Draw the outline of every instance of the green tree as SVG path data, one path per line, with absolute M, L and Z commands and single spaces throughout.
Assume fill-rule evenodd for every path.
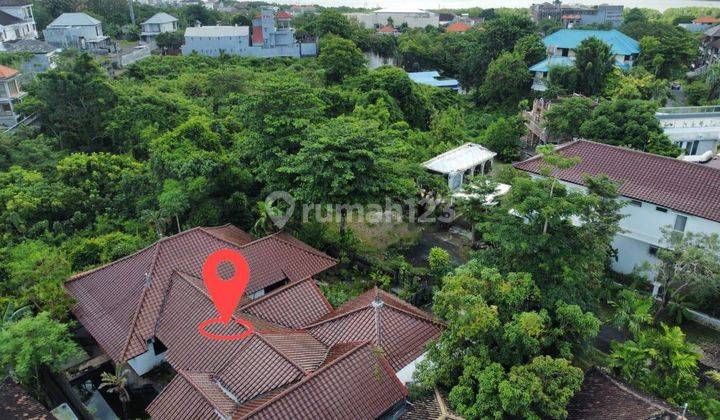
M 510 162 L 518 158 L 523 144 L 521 138 L 527 131 L 526 126 L 521 118 L 514 116 L 507 118 L 501 117 L 491 123 L 483 133 L 480 138 L 480 142 L 489 149 L 497 153 L 497 158 L 504 162 Z
M 336 35 L 343 38 L 348 39 L 352 38 L 353 29 L 348 19 L 338 11 L 334 9 L 323 9 L 310 24 L 310 32 L 320 37 L 330 34 Z
M 694 35 L 683 28 L 668 22 L 654 20 L 647 22 L 637 21 L 623 24 L 620 29 L 623 33 L 640 42 L 640 53 L 636 63 L 644 67 L 656 76 L 663 79 L 669 79 L 682 77 L 699 53 L 699 42 Z
M 449 253 L 445 249 L 438 247 L 432 247 L 429 252 L 428 257 L 428 264 L 433 277 L 439 280 L 452 270 L 452 261 Z
M 413 181 L 404 173 L 397 146 L 391 136 L 381 130 L 376 121 L 362 120 L 349 116 L 341 116 L 311 129 L 299 152 L 287 162 L 283 170 L 298 177 L 293 191 L 295 196 L 305 203 L 326 203 L 340 205 L 340 231 L 344 234 L 346 229 L 348 212 L 353 209 L 349 206 L 384 202 L 386 197 L 407 197 L 416 192 Z
M 549 79 L 547 90 L 549 97 L 572 94 L 579 91 L 580 76 L 580 72 L 576 66 L 562 65 L 550 66 L 548 77 Z
M 509 109 L 517 105 L 519 101 L 528 95 L 532 79 L 530 72 L 522 57 L 516 54 L 506 52 L 502 54 L 490 63 L 484 82 L 479 88 L 476 94 L 477 101 L 482 103 L 503 106 Z
M 26 389 L 31 389 L 36 396 L 40 396 L 40 371 L 46 368 L 57 372 L 68 359 L 79 354 L 80 350 L 72 339 L 68 330 L 68 325 L 53 320 L 47 312 L 42 312 L 34 316 L 27 316 L 0 329 L 0 361 L 5 369 L 10 371 Z
M 548 131 L 549 134 L 562 140 L 569 140 L 580 136 L 580 127 L 582 123 L 590 118 L 592 113 L 592 103 L 590 99 L 581 97 L 569 97 L 552 104 L 544 114 L 545 121 L 544 126 Z
M 582 41 L 579 45 L 576 52 L 575 66 L 578 70 L 579 76 L 579 90 L 586 95 L 597 95 L 602 92 L 608 77 L 614 66 L 614 58 L 611 52 L 611 47 L 599 39 L 594 37 L 590 37 Z
M 610 76 L 604 90 L 604 95 L 613 99 L 632 99 L 655 100 L 663 104 L 669 95 L 668 85 L 666 81 L 656 77 L 641 66 L 636 66 L 626 73 L 616 67 Z
M 72 150 L 101 150 L 106 147 L 104 133 L 108 115 L 116 101 L 116 95 L 109 81 L 107 74 L 89 54 L 83 53 L 78 56 L 70 66 L 64 66 L 38 75 L 37 82 L 28 86 L 29 97 L 23 101 L 21 109 L 24 114 L 36 113 L 43 132 L 59 139 L 62 146 Z
M 179 215 L 183 214 L 190 208 L 190 201 L 188 196 L 181 183 L 175 180 L 169 179 L 164 181 L 162 193 L 159 195 L 158 200 L 161 212 L 162 212 L 170 217 L 174 216 L 178 233 L 182 231 L 179 219 Z
M 659 307 L 654 317 L 655 323 L 659 322 L 661 316 L 673 300 L 679 298 L 681 294 L 688 294 L 691 300 L 695 301 L 703 308 L 712 308 L 718 306 L 720 293 L 720 240 L 717 234 L 708 235 L 703 233 L 681 232 L 665 228 L 664 233 L 664 243 L 666 247 L 657 251 L 658 263 L 648 268 L 655 275 L 655 279 L 662 287 Z
M 130 395 L 127 389 L 127 385 L 129 370 L 124 368 L 122 364 L 118 363 L 115 368 L 116 368 L 115 373 L 103 372 L 101 374 L 101 383 L 97 389 L 104 389 L 109 393 L 117 394 L 121 404 L 122 410 L 122 418 L 127 419 L 126 407 L 128 402 L 130 402 Z
M 514 46 L 514 53 L 518 54 L 521 56 L 528 67 L 533 65 L 539 62 L 545 58 L 547 49 L 542 41 L 542 38 L 536 33 L 526 35 L 519 39 L 517 41 Z
M 639 334 L 642 330 L 652 324 L 652 314 L 653 300 L 650 296 L 644 298 L 634 291 L 625 289 L 618 294 L 618 299 L 610 302 L 614 310 L 612 321 L 613 325 L 626 331 L 635 336 Z
M 164 53 L 170 50 L 177 50 L 183 45 L 184 41 L 184 34 L 178 30 L 173 32 L 162 32 L 156 36 L 155 40 L 157 47 L 161 49 Z
M 325 68 L 325 75 L 327 80 L 332 83 L 336 83 L 341 81 L 347 76 L 355 75 L 365 71 L 365 58 L 362 52 L 352 41 L 335 36 L 328 36 L 322 39 L 320 47 L 320 53 L 318 57 L 318 61 L 321 67 Z
M 675 157 L 680 154 L 680 149 L 667 138 L 655 116 L 657 105 L 650 101 L 618 99 L 611 101 L 603 101 L 595 108 L 591 118 L 583 122 L 580 128 L 580 136 L 608 144 L 627 147 L 661 155 Z

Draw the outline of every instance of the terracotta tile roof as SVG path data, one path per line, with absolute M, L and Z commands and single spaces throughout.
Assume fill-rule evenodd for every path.
M 203 227 L 202 230 L 213 235 L 222 240 L 233 243 L 239 246 L 245 245 L 256 240 L 253 236 L 229 223 L 225 225 L 216 227 Z
M 376 32 L 383 33 L 394 33 L 398 32 L 398 30 L 392 26 L 390 25 L 386 25 L 382 27 Z
M 195 419 L 217 419 L 219 413 L 225 418 L 229 418 L 235 406 L 234 402 L 213 383 L 210 375 L 206 373 L 192 373 L 179 371 L 175 377 L 151 403 L 146 410 L 154 420 L 173 420 L 182 418 Z
M 295 281 L 307 278 L 335 265 L 336 261 L 328 256 L 306 245 L 298 246 L 297 241 L 290 240 L 283 234 L 276 234 L 237 246 L 249 239 L 249 235 L 233 227 L 224 226 L 219 228 L 195 228 L 162 240 L 143 250 L 104 266 L 73 276 L 65 285 L 77 302 L 74 313 L 107 353 L 116 361 L 126 360 L 146 351 L 146 340 L 153 338 L 172 273 L 177 269 L 198 279 L 204 259 L 212 252 L 222 248 L 232 248 L 237 250 L 247 259 L 252 277 L 245 293 L 250 294 L 283 280 Z
M 412 307 L 391 294 L 375 288 L 344 305 L 328 317 L 307 327 L 308 331 L 326 345 L 333 346 L 340 343 L 369 340 L 383 348 L 392 367 L 398 371 L 424 353 L 427 342 L 437 338 L 442 331 L 443 325 L 418 309 Z
M 416 401 L 412 401 L 409 408 L 400 417 L 401 420 L 424 420 L 428 419 L 445 420 L 462 420 L 463 418 L 454 413 L 449 407 L 447 395 L 436 388 L 427 396 Z
M 692 23 L 699 24 L 712 24 L 720 22 L 720 19 L 710 16 L 701 16 L 692 21 L 694 22 Z
M 407 390 L 399 381 L 385 358 L 377 354 L 370 343 L 365 342 L 357 346 L 279 394 L 261 406 L 240 418 L 249 419 L 309 418 L 318 419 L 364 419 L 377 418 L 404 400 L 407 395 Z
M 25 419 L 26 420 L 42 420 L 54 418 L 47 409 L 29 395 L 16 383 L 11 378 L 7 377 L 0 384 L 0 418 L 7 420 Z
M 19 74 L 19 71 L 15 69 L 2 65 L 0 65 L 0 78 L 10 78 Z
M 260 334 L 264 340 L 306 372 L 316 370 L 326 358 L 328 352 L 328 348 L 306 331 L 300 330 L 293 330 L 291 331 L 262 331 Z
M 567 408 L 569 420 L 600 420 L 604 419 L 627 420 L 639 420 L 660 418 L 659 415 L 664 414 L 668 415 L 667 419 L 679 418 L 681 410 L 670 406 L 662 401 L 638 391 L 601 370 L 595 366 L 586 373 L 581 389 L 573 398 Z
M 271 322 L 292 328 L 298 328 L 306 326 L 332 312 L 332 307 L 317 286 L 312 278 L 307 279 L 291 283 L 241 307 L 241 310 Z
M 260 26 L 253 26 L 252 29 L 252 45 L 258 45 L 263 44 L 264 38 L 263 39 L 262 27 Z
M 279 11 L 275 16 L 276 19 L 279 20 L 292 20 L 293 17 L 288 12 L 284 11 Z
M 227 364 L 222 369 L 215 377 L 234 396 L 239 404 L 258 397 L 265 393 L 297 381 L 305 376 L 305 371 L 293 361 L 279 352 L 275 348 L 262 338 L 262 334 L 254 334 L 249 338 L 245 340 L 243 346 L 233 353 L 233 359 Z
M 578 140 L 559 147 L 560 155 L 580 157 L 581 162 L 574 167 L 566 170 L 554 171 L 552 175 L 564 181 L 584 186 L 583 178 L 587 175 L 605 174 L 620 184 L 620 194 L 626 197 L 651 203 L 680 212 L 714 221 L 720 222 L 720 170 L 698 164 L 629 149 L 583 140 Z M 518 169 L 538 174 L 543 163 L 540 155 L 512 165 Z
M 447 26 L 446 31 L 447 32 L 451 33 L 455 33 L 464 32 L 470 29 L 472 29 L 472 26 L 462 22 L 453 22 Z

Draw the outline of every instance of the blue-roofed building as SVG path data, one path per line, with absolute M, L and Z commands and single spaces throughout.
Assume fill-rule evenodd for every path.
M 407 73 L 410 79 L 415 83 L 428 85 L 436 87 L 447 88 L 457 91 L 459 91 L 460 87 L 459 82 L 454 79 L 442 77 L 437 71 L 425 71 L 423 72 L 409 72 Z
M 629 69 L 640 52 L 639 43 L 618 30 L 586 30 L 562 29 L 544 38 L 543 41 L 548 50 L 548 58 L 530 67 L 530 71 L 534 73 L 533 90 L 542 91 L 546 89 L 546 81 L 550 68 L 554 66 L 567 66 L 574 65 L 576 50 L 580 43 L 586 39 L 593 37 L 597 38 L 609 45 L 617 66 L 624 69 Z

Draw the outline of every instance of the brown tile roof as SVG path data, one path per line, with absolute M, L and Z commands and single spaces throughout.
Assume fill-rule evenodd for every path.
M 315 283 L 311 277 L 289 284 L 247 304 L 241 307 L 241 310 L 271 322 L 292 328 L 298 328 L 306 326 L 332 312 L 332 307 Z M 304 302 L 298 305 L 297 302 Z
M 328 317 L 307 327 L 308 331 L 326 345 L 332 346 L 340 343 L 369 340 L 383 348 L 391 365 L 396 371 L 401 369 L 425 352 L 425 345 L 428 341 L 438 338 L 444 326 L 428 315 L 390 294 L 379 289 L 374 288 L 344 305 Z
M 552 175 L 564 181 L 584 186 L 584 176 L 605 174 L 620 184 L 620 194 L 626 197 L 655 204 L 683 213 L 715 221 L 720 223 L 720 170 L 714 168 L 630 149 L 583 140 L 578 140 L 559 147 L 558 151 L 561 155 L 580 158 L 581 162 L 573 168 L 554 171 Z M 515 168 L 538 174 L 543 164 L 542 159 L 539 155 L 514 165 Z
M 720 22 L 720 19 L 710 16 L 702 16 L 697 18 L 692 21 L 695 24 L 712 24 Z
M 179 371 L 175 377 L 151 403 L 146 410 L 154 420 L 173 420 L 182 418 L 193 419 L 217 419 L 219 414 L 225 418 L 229 418 L 236 404 L 213 382 L 210 374 Z
M 88 330 L 108 354 L 116 361 L 126 360 L 146 351 L 146 341 L 154 335 L 172 273 L 177 270 L 199 278 L 203 261 L 213 251 L 223 248 L 232 248 L 237 250 L 247 259 L 252 277 L 245 293 L 250 294 L 285 279 L 292 281 L 301 280 L 323 271 L 337 263 L 334 259 L 306 245 L 301 246 L 283 234 L 277 234 L 249 242 L 250 237 L 238 229 L 225 226 L 218 228 L 195 228 L 162 240 L 143 250 L 104 266 L 73 276 L 66 284 L 68 292 L 78 301 L 74 311 L 79 320 Z
M 390 25 L 386 25 L 382 27 L 376 32 L 383 33 L 397 33 L 398 31 L 397 29 Z
M 275 16 L 276 19 L 279 20 L 290 20 L 294 17 L 287 12 L 285 11 L 279 11 Z
M 366 419 L 377 418 L 404 400 L 407 395 L 407 390 L 399 381 L 386 359 L 375 351 L 371 343 L 362 343 L 279 394 L 261 406 L 240 418 L 251 419 L 309 418 L 316 419 Z
M 14 420 L 18 419 L 33 420 L 42 420 L 54 418 L 47 409 L 29 395 L 16 383 L 9 377 L 3 380 L 0 384 L 0 418 L 6 420 Z
M 662 414 L 667 414 L 669 419 L 679 418 L 681 410 L 670 406 L 662 401 L 634 389 L 627 384 L 620 381 L 596 367 L 592 367 L 586 374 L 581 389 L 573 398 L 567 408 L 569 420 L 602 420 L 606 419 L 625 420 L 633 420 L 654 419 Z
M 447 26 L 446 31 L 446 32 L 451 33 L 457 33 L 464 32 L 470 29 L 472 29 L 472 26 L 462 22 L 453 22 Z
M 399 418 L 402 420 L 424 420 L 428 419 L 445 420 L 462 420 L 463 418 L 454 413 L 449 407 L 447 396 L 436 388 L 426 397 L 411 402 L 409 407 Z

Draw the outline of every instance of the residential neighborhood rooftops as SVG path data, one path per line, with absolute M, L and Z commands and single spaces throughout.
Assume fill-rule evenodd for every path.
M 279 11 L 275 16 L 276 19 L 279 20 L 292 20 L 293 18 L 293 16 L 287 12 L 285 11 Z
M 424 167 L 432 171 L 444 174 L 450 174 L 456 172 L 461 172 L 478 165 L 493 158 L 497 154 L 480 145 L 475 143 L 465 143 L 463 145 L 435 157 L 423 163 Z
M 76 26 L 93 26 L 101 23 L 100 21 L 84 13 L 63 13 L 54 20 L 49 24 L 48 23 L 48 28 L 53 27 Z
M 187 27 L 185 31 L 185 37 L 230 37 L 249 36 L 249 26 L 224 26 L 218 25 L 216 26 Z
M 154 15 L 141 24 L 160 24 L 174 22 L 178 20 L 178 19 L 171 15 L 167 13 L 163 12 L 159 12 Z
M 611 46 L 612 53 L 616 55 L 631 55 L 640 53 L 638 42 L 617 30 L 588 30 L 566 29 L 562 29 L 554 33 L 545 37 L 543 41 L 546 46 L 554 46 L 558 48 L 563 48 L 576 49 L 582 41 L 591 37 L 597 38 Z
M 441 77 L 437 71 L 424 71 L 422 72 L 407 72 L 408 76 L 414 83 L 424 84 L 436 87 L 449 87 L 453 88 L 459 86 L 459 82 L 454 79 Z
M 556 170 L 551 174 L 564 181 L 583 186 L 585 175 L 595 176 L 603 173 L 619 183 L 619 193 L 626 197 L 651 203 L 683 213 L 715 221 L 720 223 L 720 170 L 707 166 L 625 148 L 584 140 L 577 140 L 558 147 L 558 152 L 565 156 L 579 157 L 582 161 L 571 169 Z M 513 165 L 518 169 L 533 173 L 540 174 L 540 169 L 543 165 L 542 156 L 539 155 Z
M 0 384 L 0 418 L 7 420 L 42 420 L 54 418 L 47 409 L 29 395 L 16 383 L 10 377 L 6 377 Z

